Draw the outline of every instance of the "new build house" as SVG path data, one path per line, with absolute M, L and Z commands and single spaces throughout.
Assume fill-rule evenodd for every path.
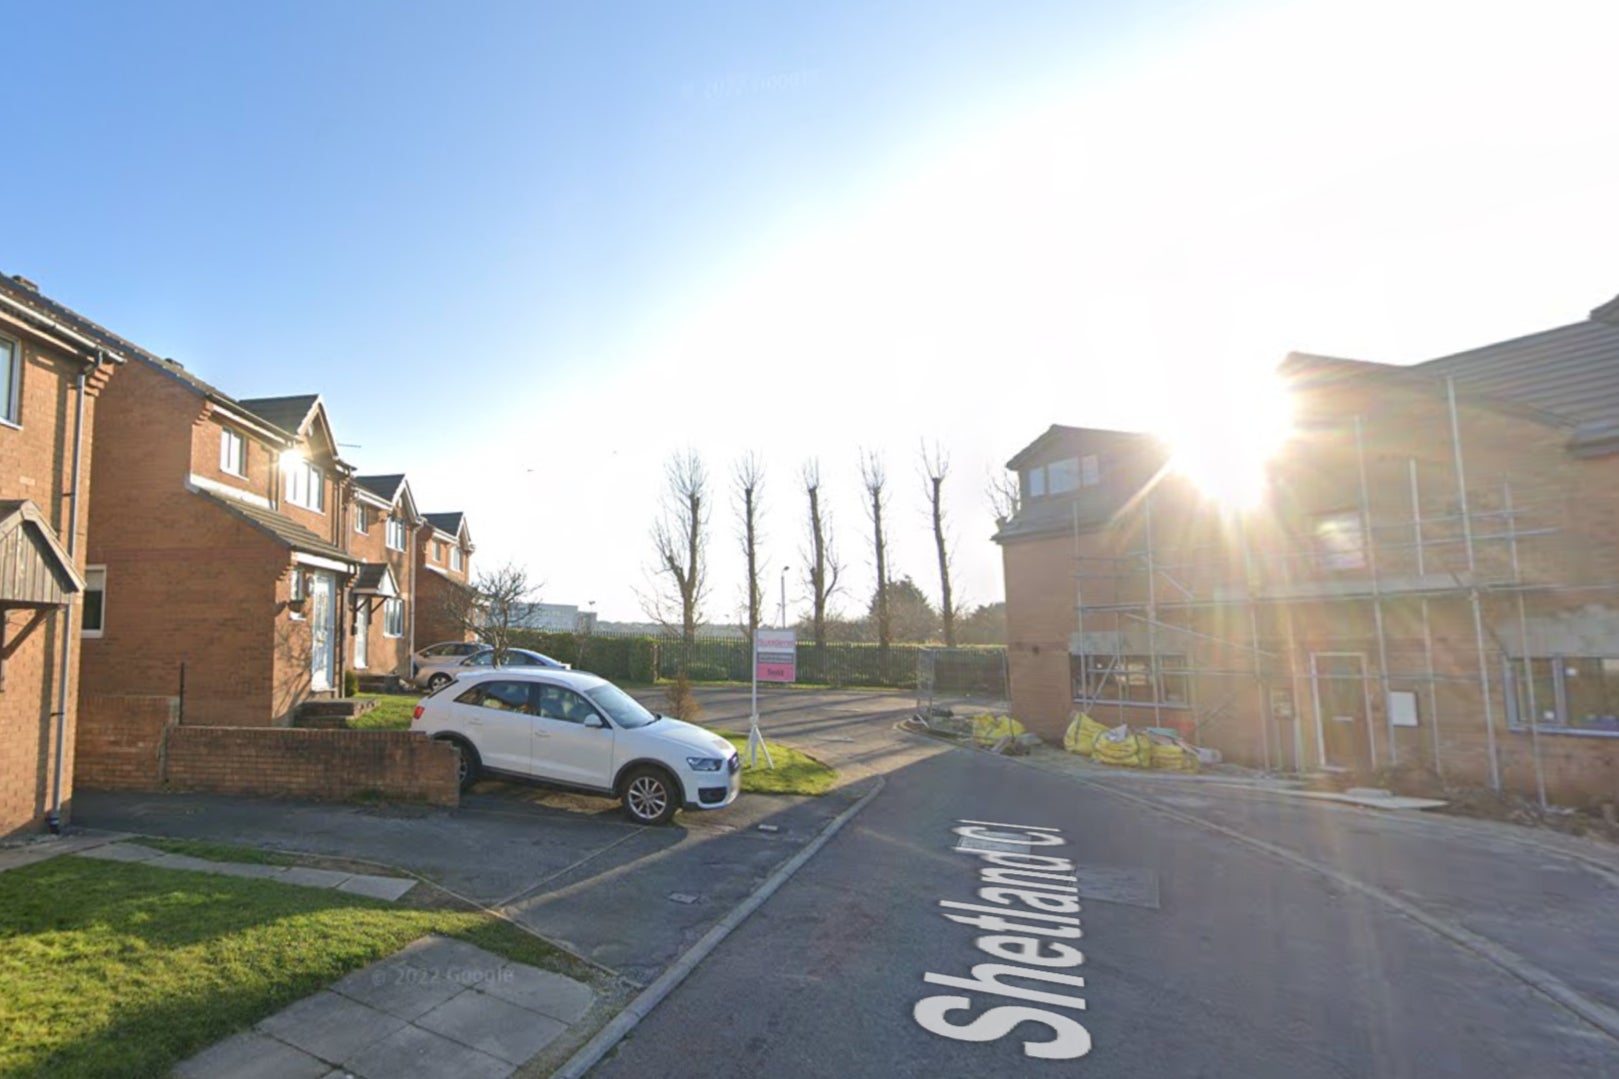
M 1619 355 L 1619 305 L 1610 303 L 1580 323 L 1409 367 L 1294 354 L 1278 370 L 1292 398 L 1296 433 L 1272 461 L 1261 502 L 1244 507 L 1218 503 L 1190 481 L 1158 440 L 1138 433 L 1052 427 L 1007 463 L 1019 476 L 1021 503 L 995 535 L 1003 550 L 1014 711 L 1037 731 L 1059 737 L 1073 711 L 1085 710 L 1105 722 L 1173 728 L 1246 762 L 1290 770 L 1326 769 L 1368 774 L 1389 765 L 1421 765 L 1447 778 L 1577 801 L 1619 798 Z
M 475 549 L 465 515 L 460 512 L 427 513 L 416 549 L 418 600 L 415 609 L 415 638 L 418 647 L 438 642 L 472 639 L 466 614 L 473 595 L 471 585 L 471 557 Z

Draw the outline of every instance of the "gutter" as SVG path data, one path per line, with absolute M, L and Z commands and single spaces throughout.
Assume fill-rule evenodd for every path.
M 62 827 L 63 779 L 73 639 L 73 601 L 70 595 L 62 613 L 62 642 L 58 684 L 52 798 L 51 808 L 46 818 L 49 832 L 59 835 Z M 69 517 L 66 546 L 72 564 L 77 566 L 77 537 L 80 501 L 80 490 L 83 477 L 82 462 L 86 389 L 86 369 L 81 367 L 75 383 L 76 397 L 71 486 L 69 492 Z M 93 366 L 99 367 L 103 361 L 103 353 L 97 348 Z

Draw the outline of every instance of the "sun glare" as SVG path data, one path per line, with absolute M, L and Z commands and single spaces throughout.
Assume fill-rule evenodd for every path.
M 1225 386 L 1214 394 L 1201 395 L 1162 432 L 1172 448 L 1171 466 L 1207 497 L 1229 510 L 1254 509 L 1264 498 L 1268 463 L 1293 433 L 1290 401 L 1281 383 L 1268 375 Z

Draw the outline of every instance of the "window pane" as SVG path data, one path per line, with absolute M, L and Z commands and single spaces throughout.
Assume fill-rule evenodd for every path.
M 1098 455 L 1084 455 L 1080 460 L 1081 472 L 1080 481 L 1082 486 L 1097 486 L 1100 481 L 1100 471 Z
M 1365 544 L 1360 515 L 1352 510 L 1322 515 L 1316 519 L 1314 529 L 1314 543 L 1318 568 L 1337 570 L 1363 568 L 1366 563 Z
M 105 579 L 105 569 L 87 569 L 85 573 L 86 587 L 83 597 L 83 609 L 82 630 L 86 632 L 100 632 L 103 628 L 103 618 Z
M 0 339 L 0 412 L 7 421 L 19 422 L 17 403 L 19 349 L 15 342 L 5 339 Z
M 1044 497 L 1046 493 L 1046 478 L 1044 466 L 1037 466 L 1026 473 L 1026 485 L 1030 497 Z
M 1048 492 L 1053 495 L 1065 493 L 1076 490 L 1079 486 L 1080 470 L 1078 458 L 1067 458 L 1050 464 L 1046 467 Z

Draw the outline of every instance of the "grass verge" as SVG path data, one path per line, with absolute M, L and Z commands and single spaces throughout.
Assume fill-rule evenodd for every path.
M 729 741 L 742 757 L 742 790 L 746 792 L 774 794 L 816 795 L 825 794 L 835 784 L 837 775 L 834 769 L 806 753 L 775 741 L 768 742 L 771 758 L 776 765 L 773 769 L 765 765 L 762 752 L 757 766 L 747 765 L 747 734 L 721 730 L 714 730 Z
M 414 709 L 424 694 L 401 694 L 357 693 L 355 698 L 379 701 L 377 707 L 349 721 L 348 726 L 352 729 L 379 729 L 383 730 L 406 729 L 410 726 Z
M 529 934 L 484 913 L 445 909 L 416 909 L 323 889 L 63 856 L 0 874 L 0 1068 L 4 1076 L 90 1077 L 168 1074 L 177 1062 L 430 932 L 456 937 L 513 959 L 579 976 L 576 961 Z

